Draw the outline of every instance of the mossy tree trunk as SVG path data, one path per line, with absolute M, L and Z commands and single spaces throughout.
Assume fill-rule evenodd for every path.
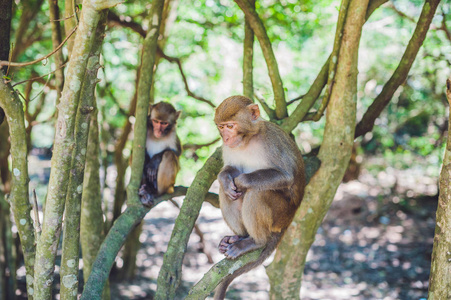
M 88 280 L 96 256 L 105 235 L 104 228 L 104 217 L 102 207 L 102 200 L 100 188 L 100 176 L 99 172 L 100 168 L 99 137 L 99 126 L 97 116 L 97 108 L 95 108 L 90 127 L 87 146 L 85 171 L 84 175 L 81 214 L 80 227 L 80 237 L 83 260 L 83 275 L 85 282 Z M 103 293 L 103 299 L 106 300 L 110 298 L 108 282 Z
M 101 48 L 105 31 L 107 11 L 103 10 L 100 15 L 100 20 L 98 23 L 95 33 L 96 38 L 93 44 L 89 57 L 87 67 L 81 89 L 80 100 L 75 123 L 75 148 L 73 152 L 71 169 L 68 190 L 65 207 L 65 213 L 61 265 L 61 288 L 60 293 L 62 299 L 76 299 L 78 290 L 80 226 L 81 204 L 83 189 L 83 182 L 89 130 L 92 115 L 96 113 L 95 106 L 95 88 L 98 81 L 97 74 L 100 67 L 100 56 Z
M 75 147 L 75 117 L 79 108 L 80 96 L 90 53 L 94 42 L 99 38 L 95 33 L 103 10 L 115 5 L 119 2 L 114 0 L 106 1 L 95 1 L 85 0 L 82 7 L 82 11 L 77 34 L 67 70 L 67 74 L 61 98 L 58 107 L 58 115 L 52 160 L 50 177 L 41 236 L 38 242 L 36 253 L 35 286 L 35 294 L 38 299 L 52 299 L 52 286 L 55 261 L 58 245 L 65 202 L 68 193 L 69 179 L 73 152 Z
M 33 281 L 35 262 L 35 242 L 36 242 L 32 220 L 30 215 L 31 207 L 29 200 L 28 185 L 29 179 L 28 174 L 26 133 L 25 129 L 23 105 L 18 97 L 9 84 L 6 84 L 3 78 L 4 74 L 0 70 L 0 107 L 2 107 L 5 113 L 5 119 L 8 123 L 9 127 L 9 134 L 11 138 L 12 175 L 11 188 L 9 199 L 20 238 L 24 255 L 26 272 L 27 288 L 29 299 L 33 299 L 34 291 Z
M 130 280 L 135 277 L 136 269 L 136 257 L 138 252 L 141 247 L 141 242 L 139 241 L 139 237 L 142 231 L 142 224 L 138 225 L 128 237 L 124 246 L 122 258 L 124 263 L 124 267 L 118 275 L 118 279 L 123 280 Z M 177 5 L 177 2 L 172 0 L 166 0 L 164 4 L 159 32 L 160 34 L 158 41 L 158 48 L 163 50 L 167 39 L 166 27 L 171 25 L 175 17 Z M 155 90 L 154 85 L 155 75 L 157 72 L 159 63 L 161 59 L 157 50 L 155 60 L 155 66 L 153 70 L 152 83 L 150 90 L 150 95 L 149 102 L 150 104 L 154 103 L 154 98 Z M 121 171 L 125 173 L 128 161 L 122 160 Z M 114 200 L 122 198 L 116 192 Z M 123 131 L 130 128 L 128 121 Z M 123 181 L 126 174 L 122 174 L 122 185 L 125 183 Z M 117 192 L 121 192 L 121 185 L 116 187 L 118 188 Z M 115 201 L 115 208 L 119 208 L 117 204 Z M 122 196 L 124 198 L 123 188 L 122 186 Z M 133 99 L 135 104 L 133 105 L 136 106 L 136 99 Z M 118 184 L 120 175 L 119 174 L 117 182 Z M 133 114 L 135 110 L 135 107 L 133 107 Z
M 14 243 L 12 235 L 12 228 L 10 218 L 10 206 L 5 198 L 5 194 L 0 190 L 0 300 L 12 300 L 16 298 L 15 292 L 16 290 L 16 268 L 15 261 L 16 259 L 14 249 Z
M 150 21 L 148 33 L 143 43 L 142 64 L 138 85 L 138 93 L 136 109 L 136 120 L 134 130 L 134 134 L 133 155 L 131 169 L 131 177 L 130 182 L 127 188 L 127 208 L 114 223 L 100 248 L 95 261 L 89 278 L 86 284 L 82 295 L 82 299 L 99 299 L 116 256 L 132 229 L 136 227 L 141 221 L 148 211 L 140 202 L 138 194 L 144 162 L 144 156 L 147 127 L 147 116 L 149 105 L 149 98 L 155 62 L 155 58 L 164 2 L 164 0 L 157 0 L 152 2 L 151 8 L 148 18 Z
M 358 0 L 351 0 L 347 9 L 343 33 L 338 57 L 332 57 L 331 60 L 337 60 L 335 80 L 330 95 L 330 101 L 328 105 L 326 117 L 326 125 L 322 144 L 318 156 L 321 161 L 321 167 L 307 186 L 303 202 L 276 253 L 273 263 L 266 269 L 271 282 L 270 299 L 299 299 L 299 294 L 306 256 L 314 239 L 316 232 L 329 208 L 346 169 L 350 158 L 354 139 L 354 133 L 356 118 L 356 95 L 358 50 L 362 27 L 364 23 L 368 4 L 368 0 L 364 1 Z
M 451 115 L 449 115 L 448 137 L 439 183 L 439 197 L 436 218 L 436 224 L 432 257 L 431 270 L 429 282 L 429 292 L 428 297 L 430 300 L 451 299 Z M 447 82 L 447 89 L 446 93 L 449 105 L 451 105 L 451 75 Z

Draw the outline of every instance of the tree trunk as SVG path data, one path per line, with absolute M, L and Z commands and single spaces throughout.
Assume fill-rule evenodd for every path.
M 33 299 L 33 289 L 34 291 L 33 281 L 35 262 L 35 235 L 32 220 L 30 216 L 31 206 L 29 201 L 28 186 L 29 179 L 28 175 L 27 152 L 26 136 L 24 118 L 24 113 L 22 103 L 9 84 L 5 84 L 2 71 L 0 71 L 0 105 L 5 112 L 7 121 L 9 125 L 9 134 L 11 139 L 12 175 L 11 192 L 9 198 L 11 204 L 14 217 L 19 234 L 25 261 L 27 288 L 29 299 Z
M 99 125 L 97 119 L 97 108 L 95 108 L 89 132 L 86 163 L 83 184 L 83 188 L 81 214 L 80 229 L 82 254 L 83 260 L 83 273 L 84 281 L 87 282 L 99 248 L 105 237 L 102 206 L 102 199 L 100 189 L 100 177 L 99 173 L 100 167 L 99 142 Z M 109 287 L 108 282 L 104 289 L 103 298 L 105 300 L 110 299 Z
M 52 39 L 53 49 L 57 48 L 61 44 L 62 40 L 61 26 L 59 21 L 60 17 L 58 2 L 57 0 L 49 0 L 49 14 L 52 31 Z M 64 61 L 63 53 L 61 49 L 53 55 L 55 63 L 56 70 L 55 71 L 55 83 L 57 94 L 56 98 L 58 103 L 61 96 L 62 89 L 64 84 L 64 68 L 62 68 Z
M 98 299 L 102 291 L 115 258 L 118 252 L 124 243 L 125 239 L 130 233 L 133 228 L 140 223 L 142 219 L 149 210 L 143 207 L 139 199 L 138 192 L 141 181 L 144 160 L 147 126 L 147 116 L 149 105 L 149 98 L 155 62 L 155 58 L 164 2 L 164 0 L 154 0 L 152 4 L 148 18 L 151 20 L 149 29 L 146 37 L 143 43 L 142 64 L 138 85 L 138 93 L 136 109 L 136 120 L 134 130 L 134 137 L 131 179 L 127 189 L 127 209 L 116 221 L 110 230 L 99 251 L 91 273 L 82 295 L 82 299 Z
M 103 1 L 96 1 L 84 0 L 83 7 L 77 34 L 67 70 L 67 75 L 61 99 L 58 105 L 58 115 L 52 161 L 52 167 L 50 177 L 41 236 L 37 246 L 36 259 L 35 296 L 39 299 L 52 299 L 52 286 L 55 261 L 61 228 L 62 217 L 66 198 L 68 192 L 69 178 L 73 151 L 75 147 L 75 138 L 74 134 L 75 120 L 80 100 L 80 95 L 90 52 L 93 44 L 98 38 L 95 33 L 100 17 L 101 11 L 117 4 L 117 0 Z
M 439 183 L 440 189 L 436 218 L 436 224 L 432 257 L 431 270 L 429 282 L 429 292 L 428 296 L 430 300 L 451 299 L 451 211 L 451 115 L 449 115 L 448 138 Z M 451 75 L 447 82 L 447 89 L 446 93 L 449 104 L 451 105 Z
M 95 34 L 96 38 L 92 46 L 91 52 L 89 56 L 87 67 L 81 90 L 80 99 L 80 104 L 77 113 L 75 124 L 75 147 L 72 158 L 72 164 L 65 207 L 65 212 L 61 266 L 60 276 L 61 278 L 61 289 L 60 293 L 62 299 L 76 299 L 78 290 L 79 256 L 80 226 L 81 202 L 82 198 L 84 173 L 86 157 L 86 151 L 91 118 L 92 114 L 96 114 L 95 105 L 95 87 L 98 81 L 97 76 L 99 67 L 100 53 L 104 35 L 106 23 L 107 12 L 105 9 L 101 14 Z
M 273 263 L 266 269 L 271 282 L 270 299 L 299 299 L 299 294 L 306 255 L 313 241 L 318 228 L 330 206 L 336 191 L 342 179 L 350 158 L 353 144 L 356 113 L 356 91 L 358 50 L 362 27 L 364 23 L 367 9 L 368 1 L 352 0 L 348 7 L 344 30 L 338 57 L 332 57 L 331 60 L 337 60 L 337 70 L 326 115 L 326 124 L 323 142 L 320 149 L 318 157 L 321 161 L 321 167 L 307 186 L 303 202 L 276 253 Z

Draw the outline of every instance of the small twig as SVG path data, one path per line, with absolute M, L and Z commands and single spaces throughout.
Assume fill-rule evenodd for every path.
M 34 202 L 33 209 L 35 217 L 35 228 L 37 236 L 37 240 L 39 240 L 40 235 L 41 231 L 41 225 L 40 225 L 38 209 L 37 197 L 35 189 L 33 189 L 33 198 Z
M 301 95 L 293 99 L 288 102 L 287 101 L 287 106 L 288 106 L 299 100 L 300 100 L 306 95 L 304 94 L 305 95 Z
M 54 54 L 59 50 L 62 48 L 65 43 L 75 32 L 78 27 L 78 25 L 77 25 L 58 47 L 57 47 L 50 53 L 45 56 L 34 61 L 24 63 L 20 63 L 7 61 L 0 61 L 0 66 L 22 67 L 32 65 L 36 63 L 46 59 Z
M 183 145 L 183 149 L 186 150 L 190 150 L 195 151 L 201 148 L 210 146 L 214 144 L 220 140 L 220 138 L 216 138 L 216 139 L 210 142 L 203 144 L 187 144 Z
M 49 20 L 52 22 L 59 22 L 64 21 L 70 19 L 74 17 L 76 17 L 76 12 L 73 12 L 75 13 L 67 17 L 54 20 Z M 78 7 L 75 9 L 78 10 Z
M 390 1 L 387 5 L 387 6 L 395 11 L 399 16 L 408 20 L 414 23 L 416 23 L 416 21 L 412 17 L 407 15 L 403 12 L 397 9 L 395 5 L 391 2 Z
M 274 120 L 276 118 L 276 114 L 274 110 L 270 108 L 263 97 L 257 93 L 254 93 L 254 97 L 258 100 L 264 110 L 267 114 L 270 120 Z
M 172 63 L 176 63 L 178 67 L 182 77 L 182 79 L 184 83 L 186 91 L 188 95 L 189 96 L 198 100 L 206 103 L 212 107 L 214 108 L 216 107 L 211 101 L 199 96 L 196 95 L 190 90 L 182 65 L 180 58 L 174 57 L 167 56 L 159 47 L 156 52 L 169 62 Z
M 48 73 L 41 76 L 35 77 L 30 79 L 15 83 L 15 84 L 11 86 L 14 87 L 17 85 L 22 84 L 29 81 L 36 81 L 47 76 L 52 74 L 58 70 L 66 66 L 67 64 L 67 62 L 65 63 L 54 70 Z M 42 84 L 48 85 L 49 81 L 49 79 Z

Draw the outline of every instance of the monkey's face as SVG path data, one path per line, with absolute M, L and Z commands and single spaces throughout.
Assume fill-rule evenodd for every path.
M 239 146 L 242 140 L 242 136 L 239 132 L 238 124 L 235 122 L 225 122 L 217 124 L 218 129 L 222 138 L 224 145 L 229 147 L 232 148 Z
M 151 119 L 153 130 L 154 135 L 156 138 L 160 138 L 167 134 L 166 129 L 168 128 L 169 124 L 168 122 L 156 119 Z

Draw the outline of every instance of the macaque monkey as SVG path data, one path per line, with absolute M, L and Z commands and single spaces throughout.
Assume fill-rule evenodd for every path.
M 224 166 L 218 175 L 220 186 L 219 194 L 220 206 L 225 221 L 236 235 L 223 237 L 219 245 L 219 251 L 229 259 L 234 259 L 246 253 L 260 248 L 264 248 L 260 256 L 256 261 L 246 265 L 226 277 L 216 290 L 215 299 L 224 299 L 227 288 L 234 278 L 261 264 L 274 250 L 278 245 L 286 229 L 290 225 L 303 197 L 305 185 L 304 163 L 300 151 L 294 141 L 278 126 L 261 118 L 259 107 L 248 98 L 243 96 L 233 96 L 226 99 L 217 107 L 214 119 L 223 141 L 222 151 Z
M 147 121 L 147 134 L 145 158 L 142 180 L 139 194 L 142 203 L 146 206 L 152 206 L 154 198 L 165 193 L 173 193 L 176 176 L 179 170 L 179 157 L 182 150 L 180 141 L 177 135 L 175 125 L 181 111 L 176 111 L 172 105 L 164 102 L 161 102 L 151 106 L 150 110 L 150 114 Z

